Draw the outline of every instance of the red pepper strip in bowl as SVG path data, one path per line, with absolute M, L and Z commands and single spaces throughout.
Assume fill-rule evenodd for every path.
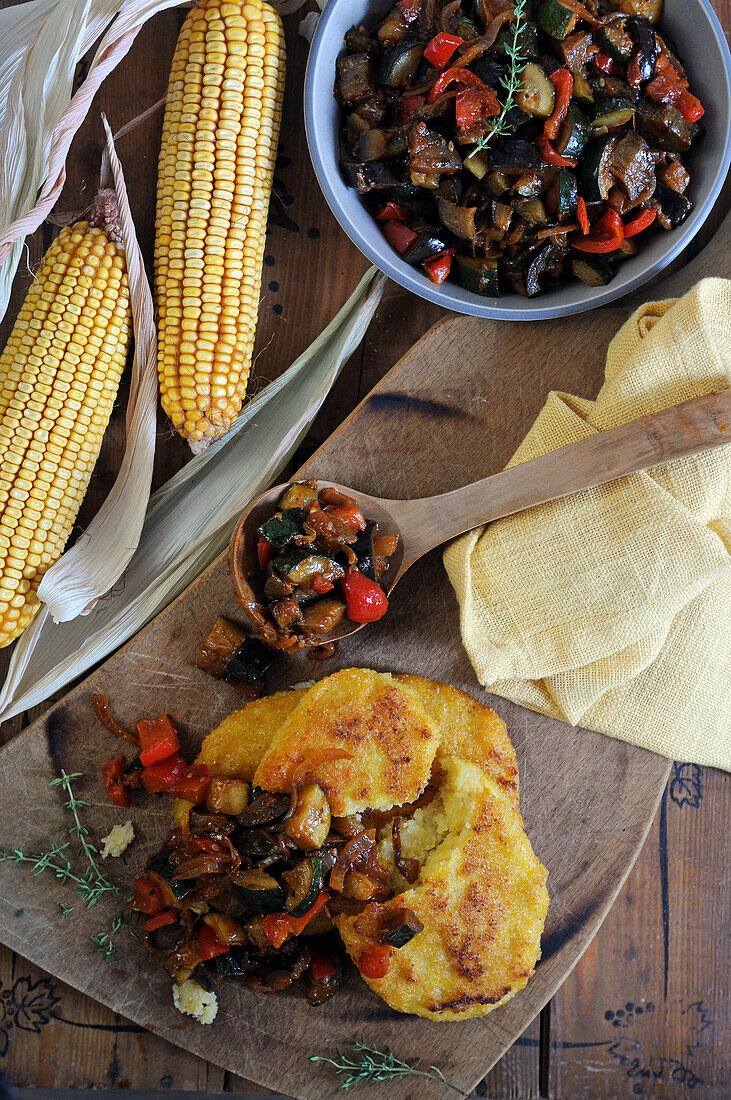
M 388 600 L 380 586 L 358 570 L 351 570 L 340 582 L 345 596 L 347 617 L 352 622 L 364 623 L 376 621 L 383 617 L 388 609 Z
M 420 12 L 422 0 L 398 0 L 396 6 L 400 9 L 407 24 L 416 20 Z
M 209 769 L 206 764 L 194 764 L 189 767 L 171 789 L 171 793 L 177 797 L 198 805 L 204 801 L 211 782 L 211 777 Z
M 409 216 L 409 211 L 404 207 L 390 200 L 376 217 L 376 220 L 383 222 L 389 222 L 393 221 L 400 222 L 405 222 Z
M 121 807 L 129 807 L 131 803 L 131 794 L 129 788 L 122 782 L 126 766 L 123 756 L 118 756 L 109 760 L 102 765 L 101 774 L 107 796 L 114 805 Z
M 577 202 L 577 216 L 583 235 L 588 235 L 590 231 L 590 224 L 586 204 L 583 197 L 579 195 Z
M 141 774 L 141 781 L 147 793 L 158 793 L 171 790 L 179 780 L 183 778 L 187 770 L 187 765 L 183 757 L 176 753 L 167 759 L 151 766 L 144 768 Z
M 416 111 L 427 103 L 427 99 L 426 95 L 411 93 L 406 93 L 402 98 L 402 118 L 407 119 Z
M 159 929 L 175 923 L 179 920 L 179 913 L 175 910 L 169 909 L 153 917 L 145 923 L 143 927 L 146 932 L 150 933 Z
M 615 63 L 609 55 L 600 50 L 593 55 L 592 60 L 593 64 L 601 71 L 610 76 L 615 70 Z
M 445 33 L 438 33 L 429 43 L 423 53 L 424 59 L 437 69 L 443 69 L 448 63 L 455 51 L 464 42 L 461 37 Z
M 230 952 L 230 946 L 221 943 L 217 938 L 214 931 L 209 925 L 202 923 L 200 927 L 198 938 L 198 949 L 201 960 L 206 961 Z
M 573 247 L 580 251 L 593 254 L 604 254 L 616 251 L 620 248 L 625 237 L 625 229 L 620 217 L 614 210 L 608 210 L 596 224 L 587 238 L 573 243 Z
M 383 232 L 391 245 L 400 253 L 404 253 L 417 238 L 417 234 L 406 225 L 400 222 L 391 221 L 384 223 Z
M 375 948 L 360 955 L 357 961 L 358 968 L 362 975 L 373 980 L 383 978 L 387 974 L 393 949 L 386 944 Z
M 536 143 L 545 162 L 551 165 L 562 167 L 576 167 L 577 161 L 572 159 L 561 156 L 553 147 L 550 142 L 542 132 L 536 139 Z
M 329 892 L 323 889 L 311 909 L 303 917 L 295 918 L 286 912 L 271 914 L 264 917 L 262 925 L 265 934 L 275 948 L 279 948 L 290 935 L 299 935 L 307 925 L 327 903 L 329 896 Z
M 637 88 L 642 84 L 642 74 L 638 60 L 639 55 L 635 55 L 630 61 L 627 67 L 627 74 L 626 72 L 627 81 L 632 87 Z
M 661 72 L 648 84 L 645 90 L 648 97 L 656 102 L 668 104 L 675 106 L 687 121 L 696 122 L 704 115 L 705 111 L 699 99 L 694 96 L 679 84 Z
M 556 92 L 554 110 L 544 124 L 544 136 L 550 141 L 555 140 L 558 136 L 561 124 L 566 117 L 573 92 L 574 79 L 569 69 L 560 69 L 551 74 L 549 78 L 554 85 Z
M 459 82 L 465 87 L 479 88 L 483 89 L 487 87 L 477 75 L 469 70 L 453 67 L 442 72 L 430 90 L 428 97 L 428 103 L 433 103 L 453 82 Z
M 137 722 L 136 726 L 141 750 L 140 755 L 140 762 L 146 767 L 164 760 L 176 753 L 180 748 L 180 742 L 175 728 L 169 716 L 165 714 L 154 720 L 143 719 Z
M 453 257 L 457 249 L 451 248 L 441 253 L 429 260 L 423 262 L 423 266 L 427 272 L 432 282 L 437 284 L 441 284 L 446 280 L 450 273 Z
M 461 130 L 468 131 L 479 125 L 482 121 L 500 114 L 500 105 L 496 93 L 490 88 L 486 86 L 480 89 L 472 88 L 461 90 L 457 96 L 455 106 L 455 114 L 457 123 Z
M 640 233 L 650 226 L 655 220 L 657 216 L 657 211 L 653 209 L 648 209 L 641 212 L 637 217 L 625 224 L 624 229 L 624 237 L 631 237 Z
M 162 892 L 158 886 L 146 877 L 142 877 L 135 880 L 134 885 L 135 891 L 131 904 L 132 908 L 150 917 L 159 915 L 165 908 Z

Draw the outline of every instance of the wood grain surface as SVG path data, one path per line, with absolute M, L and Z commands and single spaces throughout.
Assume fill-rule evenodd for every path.
M 665 1098 L 692 1094 L 710 1100 L 727 1096 L 728 1015 L 722 999 L 727 957 L 728 894 L 721 891 L 727 863 L 728 776 L 679 762 L 673 766 L 650 836 L 619 898 L 586 954 L 549 1004 L 475 1090 L 475 1097 L 625 1098 L 640 1095 Z M 267 1092 L 130 1023 L 6 949 L 0 949 L 0 1066 L 18 1085 Z M 339 230 L 319 194 L 307 158 L 299 112 L 306 45 L 297 35 L 298 16 L 285 20 L 290 60 L 283 139 L 278 162 L 257 341 L 256 386 L 279 374 L 320 330 L 352 290 L 367 264 Z M 58 208 L 80 210 L 94 191 L 101 146 L 100 108 L 106 109 L 115 128 L 156 100 L 165 90 L 169 63 L 183 12 L 171 11 L 156 17 L 141 33 L 130 55 L 106 81 L 71 151 L 68 185 Z M 390 285 L 361 351 L 352 358 L 312 430 L 304 453 L 315 448 L 427 328 L 446 314 Z M 465 396 L 490 406 L 490 432 L 481 442 L 485 473 L 498 469 L 529 424 L 548 389 L 557 387 L 592 396 L 597 387 L 601 340 L 594 348 L 593 362 L 570 362 L 575 347 L 591 351 L 585 328 L 603 313 L 585 317 L 582 330 L 565 332 L 558 356 L 519 378 L 511 398 L 520 415 L 503 439 L 504 400 L 497 389 Z M 154 175 L 161 120 L 159 116 L 119 143 L 144 252 L 150 255 L 154 206 Z M 81 528 L 104 498 L 119 462 L 123 428 L 123 400 L 111 426 L 80 521 Z M 185 460 L 183 445 L 160 420 L 155 482 L 160 484 Z M 457 377 L 442 378 L 449 359 L 430 361 L 433 374 L 426 386 L 427 400 L 444 387 L 450 401 Z M 436 470 L 430 470 L 430 492 L 459 475 L 449 443 Z M 31 269 L 54 232 L 47 224 L 28 243 Z M 511 325 L 516 353 L 531 361 L 531 333 Z M 44 708 L 6 723 L 2 739 L 11 739 Z M 7 319 L 16 312 L 31 276 L 20 272 Z M 728 191 L 693 251 L 710 237 L 728 203 Z M 448 653 L 437 653 L 433 673 L 448 678 Z M 715 0 L 725 27 L 731 22 L 731 0 Z M 621 788 L 615 774 L 605 774 L 602 783 L 616 799 Z M 525 731 L 515 724 L 511 730 L 522 754 Z M 614 309 L 607 330 L 620 323 L 627 311 Z M 619 833 L 606 834 L 606 847 L 626 842 Z M 30 814 L 37 829 L 38 809 Z M 548 790 L 552 776 L 542 776 Z

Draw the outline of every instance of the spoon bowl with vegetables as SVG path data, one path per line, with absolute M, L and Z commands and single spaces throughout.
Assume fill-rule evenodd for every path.
M 731 443 L 731 388 L 629 422 L 445 494 L 413 500 L 382 499 L 330 481 L 319 480 L 275 486 L 254 500 L 238 522 L 229 546 L 229 564 L 236 596 L 262 641 L 275 649 L 289 651 L 341 640 L 386 614 L 390 594 L 402 576 L 419 558 L 446 541 L 488 522 L 655 465 Z

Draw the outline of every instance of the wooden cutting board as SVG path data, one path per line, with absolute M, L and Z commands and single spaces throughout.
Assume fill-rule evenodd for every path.
M 105 800 L 98 777 L 100 764 L 119 748 L 91 715 L 90 693 L 107 692 L 123 724 L 167 709 L 182 729 L 185 752 L 192 754 L 202 737 L 241 702 L 236 688 L 213 681 L 194 667 L 198 644 L 218 614 L 238 616 L 223 557 L 127 645 L 0 752 L 0 801 L 7 808 L 0 834 L 1 846 L 37 851 L 69 826 L 58 797 L 47 785 L 61 770 L 85 773 L 75 786 L 88 803 L 84 817 L 97 838 L 129 815 L 138 837 L 120 870 L 121 894 L 87 911 L 72 891 L 45 874 L 34 878 L 29 868 L 0 864 L 0 940 L 57 977 L 146 1028 L 242 1076 L 302 1100 L 322 1100 L 342 1094 L 333 1074 L 308 1063 L 307 1055 L 361 1036 L 404 1057 L 438 1065 L 452 1085 L 468 1094 L 551 997 L 593 937 L 632 866 L 647 833 L 669 772 L 669 762 L 641 749 L 530 712 L 481 690 L 460 643 L 456 602 L 436 551 L 412 570 L 398 587 L 388 617 L 344 642 L 335 658 L 319 665 L 303 655 L 283 663 L 268 685 L 272 690 L 352 665 L 411 672 L 451 682 L 494 706 L 507 723 L 520 762 L 522 807 L 528 835 L 549 872 L 550 906 L 538 969 L 525 990 L 485 1019 L 463 1024 L 438 1024 L 395 1014 L 352 973 L 340 995 L 324 1006 L 313 1010 L 296 994 L 267 998 L 231 983 L 219 987 L 219 1014 L 213 1026 L 203 1027 L 173 1009 L 169 979 L 141 945 L 122 930 L 115 936 L 120 950 L 105 962 L 89 937 L 107 929 L 151 851 L 160 846 L 169 824 L 167 799 L 141 798 L 131 811 L 118 811 Z M 520 325 L 453 317 L 438 323 L 404 356 L 298 475 L 330 477 L 370 493 L 391 497 L 421 496 L 449 490 L 498 470 L 508 459 L 553 388 L 593 397 L 600 385 L 607 342 L 637 303 L 637 299 L 588 316 Z M 731 215 L 703 254 L 653 293 L 654 297 L 676 296 L 705 274 L 730 275 Z M 387 1096 L 396 1100 L 454 1096 L 454 1090 L 418 1078 L 389 1084 Z M 71 919 L 61 920 L 60 902 L 75 905 Z

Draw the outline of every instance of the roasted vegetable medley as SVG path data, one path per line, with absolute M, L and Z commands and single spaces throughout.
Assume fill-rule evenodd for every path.
M 701 134 L 702 105 L 689 89 L 688 78 L 673 46 L 658 25 L 663 0 L 400 0 L 375 27 L 354 26 L 346 37 L 346 53 L 338 59 L 335 95 L 345 111 L 340 162 L 347 183 L 362 193 L 390 244 L 408 262 L 423 269 L 435 284 L 454 277 L 468 291 L 491 297 L 510 290 L 533 298 L 563 279 L 577 278 L 593 287 L 609 284 L 620 261 L 638 252 L 643 232 L 659 226 L 668 231 L 685 220 L 693 206 L 686 194 L 691 176 L 682 158 Z
M 269 644 L 285 650 L 315 643 L 346 619 L 359 624 L 381 619 L 388 607 L 388 600 L 380 582 L 388 562 L 398 546 L 398 535 L 379 535 L 375 523 L 367 521 L 354 500 L 331 487 L 318 492 L 316 480 L 305 482 L 290 484 L 280 499 L 277 512 L 257 529 L 257 556 L 263 582 L 264 606 L 249 610 L 253 621 L 261 624 L 261 635 Z
M 360 971 L 369 978 L 384 977 L 392 955 L 423 928 L 409 908 L 400 909 L 397 919 L 378 919 L 378 904 L 393 896 L 389 870 L 380 860 L 374 827 L 367 827 L 360 815 L 333 819 L 327 797 L 319 785 L 309 780 L 304 765 L 295 774 L 291 794 L 275 794 L 254 788 L 242 779 L 212 777 L 206 764 L 187 765 L 181 754 L 177 729 L 168 715 L 138 722 L 136 736 L 116 724 L 105 696 L 93 699 L 98 715 L 111 732 L 140 751 L 130 766 L 120 754 L 101 769 L 107 793 L 114 805 L 129 806 L 135 787 L 154 795 L 166 792 L 183 801 L 176 814 L 178 826 L 172 830 L 162 850 L 149 860 L 144 876 L 137 879 L 131 907 L 146 917 L 143 927 L 147 945 L 162 961 L 178 986 L 192 978 L 205 990 L 211 990 L 220 976 L 240 978 L 256 990 L 274 994 L 302 977 L 310 1005 L 320 1005 L 339 989 L 343 976 L 343 952 L 329 916 L 335 913 L 361 913 L 370 905 L 372 941 L 357 960 Z M 391 824 L 398 870 L 412 882 L 420 869 L 400 857 L 400 818 L 395 810 Z

